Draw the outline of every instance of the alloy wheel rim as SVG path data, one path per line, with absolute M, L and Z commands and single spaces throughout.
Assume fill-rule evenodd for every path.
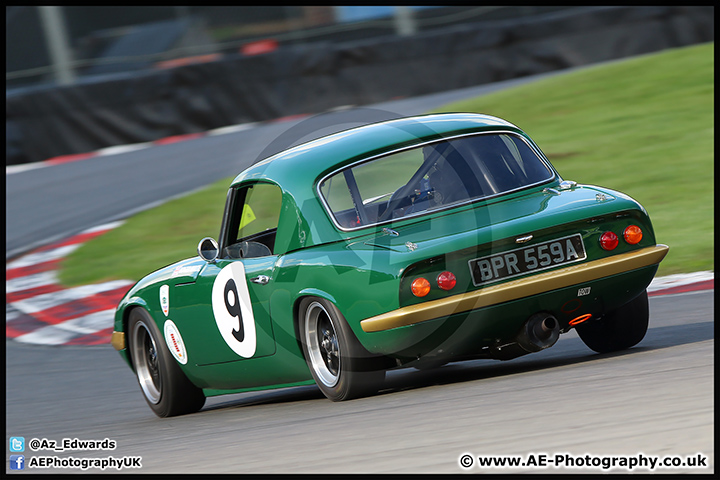
M 154 339 L 150 333 L 147 326 L 144 322 L 140 321 L 135 325 L 133 336 L 133 357 L 139 383 L 146 397 L 151 403 L 156 404 L 160 401 L 162 385 L 159 366 L 158 349 Z
M 330 316 L 324 307 L 318 302 L 313 302 L 308 308 L 306 315 L 306 325 L 305 338 L 312 367 L 321 382 L 328 387 L 334 387 L 339 379 L 341 364 L 340 350 L 335 326 Z

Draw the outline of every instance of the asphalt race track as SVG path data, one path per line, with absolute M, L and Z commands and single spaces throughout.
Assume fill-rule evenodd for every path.
M 604 473 L 602 466 L 586 467 L 582 463 L 599 463 L 604 456 L 638 458 L 679 456 L 681 460 L 705 457 L 706 468 L 655 468 L 656 472 L 714 473 L 714 299 L 712 290 L 650 297 L 651 316 L 649 333 L 638 346 L 620 353 L 599 355 L 586 348 L 574 332 L 563 335 L 553 348 L 507 362 L 477 361 L 451 364 L 432 371 L 400 370 L 389 373 L 383 390 L 376 396 L 338 403 L 326 400 L 315 386 L 257 392 L 210 398 L 201 413 L 161 420 L 148 409 L 132 372 L 110 346 L 44 347 L 6 341 L 6 469 L 9 473 L 9 437 L 45 440 L 114 440 L 115 450 L 24 451 L 26 461 L 40 456 L 70 459 L 141 457 L 142 468 L 122 470 L 131 473 L 570 473 Z M 313 135 L 376 120 L 426 111 L 447 102 L 503 86 L 497 85 L 331 113 L 321 116 L 265 124 L 243 131 L 7 175 L 6 259 L 47 242 L 123 217 L 132 212 L 231 175 L 269 153 Z M 531 453 L 536 465 L 511 468 L 477 466 L 479 456 L 520 456 L 527 462 Z M 575 460 L 575 468 L 541 466 L 542 458 L 567 458 Z M 81 469 L 53 468 L 34 472 L 80 473 Z M 460 466 L 461 456 L 470 454 L 472 466 Z M 612 470 L 649 472 L 648 467 Z
M 586 348 L 573 331 L 563 336 L 552 349 L 507 362 L 479 361 L 450 364 L 433 371 L 402 370 L 389 373 L 384 390 L 376 396 L 338 403 L 329 402 L 314 386 L 213 397 L 199 414 L 160 420 L 147 407 L 133 375 L 111 347 L 36 347 L 7 342 L 7 436 L 44 439 L 116 440 L 114 451 L 26 452 L 26 459 L 34 455 L 83 458 L 142 456 L 140 473 L 428 473 L 463 473 L 458 461 L 462 454 L 485 455 L 571 454 L 577 456 L 707 456 L 708 469 L 655 470 L 658 472 L 714 472 L 714 352 L 713 291 L 651 297 L 651 327 L 640 345 L 621 353 L 598 355 Z M 479 469 L 476 465 L 467 470 L 477 473 L 563 472 L 602 473 L 602 468 L 564 469 L 545 467 Z

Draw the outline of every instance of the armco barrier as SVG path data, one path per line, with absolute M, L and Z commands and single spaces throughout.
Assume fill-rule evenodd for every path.
M 533 17 L 458 25 L 409 37 L 394 37 L 339 44 L 322 42 L 284 47 L 263 55 L 226 57 L 216 61 L 162 70 L 82 79 L 72 86 L 19 89 L 6 94 L 6 165 L 35 162 L 54 157 L 89 152 L 116 145 L 135 144 L 172 136 L 201 132 L 221 127 L 294 115 L 320 112 L 341 105 L 361 105 L 471 86 L 714 40 L 714 7 L 632 7 L 614 6 L 610 7 L 579 7 Z

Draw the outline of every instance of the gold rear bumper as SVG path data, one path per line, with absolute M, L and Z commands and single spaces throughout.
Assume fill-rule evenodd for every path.
M 419 304 L 408 306 L 390 312 L 365 319 L 360 322 L 362 330 L 367 333 L 383 331 L 469 311 L 543 293 L 657 264 L 665 257 L 669 249 L 667 245 L 658 245 L 581 264 L 569 266 L 561 269 L 536 275 L 481 289 Z

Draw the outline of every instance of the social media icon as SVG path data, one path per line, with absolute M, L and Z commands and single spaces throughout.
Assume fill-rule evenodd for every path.
M 25 459 L 24 455 L 11 455 L 10 458 L 10 469 L 13 470 L 24 470 L 25 463 Z
M 10 437 L 9 446 L 10 451 L 13 452 L 24 452 L 25 448 L 25 441 L 24 437 Z

